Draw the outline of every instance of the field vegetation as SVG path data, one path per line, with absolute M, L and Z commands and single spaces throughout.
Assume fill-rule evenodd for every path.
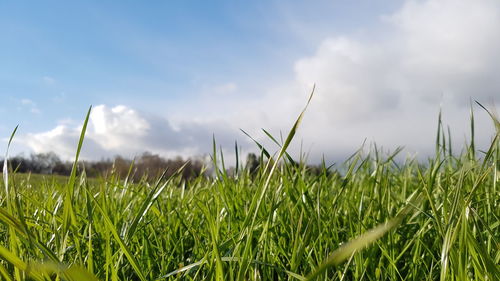
M 471 114 L 471 140 L 459 154 L 451 151 L 451 140 L 438 119 L 435 156 L 423 164 L 413 159 L 395 160 L 400 150 L 384 155 L 375 147 L 368 154 L 358 150 L 345 162 L 332 167 L 323 166 L 319 172 L 311 173 L 304 161 L 295 161 L 286 152 L 300 123 L 302 113 L 284 140 L 280 141 L 268 135 L 282 148 L 274 154 L 258 144 L 262 156 L 256 169 L 245 166 L 237 159 L 234 172 L 229 174 L 224 164 L 223 154 L 214 147 L 212 156 L 215 169 L 213 176 L 201 175 L 189 180 L 182 178 L 182 167 L 169 175 L 160 176 L 153 182 L 129 178 L 122 179 L 115 171 L 105 177 L 89 180 L 84 172 L 74 165 L 69 176 L 65 178 L 18 176 L 4 166 L 0 206 L 0 275 L 3 280 L 430 280 L 500 280 L 500 200 L 499 191 L 500 166 L 499 122 L 491 115 L 495 126 L 490 147 L 485 151 L 477 151 L 474 142 L 474 118 Z M 76 153 L 77 160 L 84 139 L 85 125 Z

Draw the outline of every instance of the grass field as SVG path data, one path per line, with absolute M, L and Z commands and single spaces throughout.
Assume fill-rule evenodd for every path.
M 435 157 L 424 164 L 414 160 L 396 161 L 394 155 L 382 155 L 375 150 L 368 154 L 357 153 L 334 170 L 325 167 L 320 174 L 308 173 L 305 163 L 293 163 L 285 152 L 300 122 L 300 116 L 272 161 L 264 161 L 254 174 L 240 165 L 234 175 L 229 176 L 219 164 L 214 177 L 201 177 L 189 182 L 183 182 L 180 177 L 161 178 L 154 184 L 122 180 L 115 174 L 89 182 L 84 173 L 77 174 L 76 165 L 70 178 L 32 177 L 9 174 L 4 170 L 4 185 L 1 190 L 0 225 L 0 274 L 3 280 L 341 280 L 500 280 L 500 195 L 499 191 L 500 153 L 498 121 L 492 116 L 498 131 L 493 132 L 491 147 L 486 151 L 477 151 L 472 140 L 458 156 L 451 153 L 449 141 L 439 121 Z M 214 153 L 214 164 L 220 162 L 220 153 Z M 82 145 L 83 133 L 76 156 Z

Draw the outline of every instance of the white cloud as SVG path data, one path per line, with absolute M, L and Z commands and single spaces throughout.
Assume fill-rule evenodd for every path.
M 451 1 L 431 0 L 429 1 L 409 1 L 396 13 L 384 17 L 389 36 L 380 36 L 377 40 L 361 41 L 346 37 L 334 37 L 325 40 L 313 56 L 300 60 L 296 65 L 297 79 L 302 83 L 316 82 L 325 94 L 330 103 L 335 103 L 340 115 L 357 114 L 395 107 L 406 94 L 418 100 L 436 103 L 444 95 L 450 96 L 455 102 L 463 104 L 470 96 L 480 99 L 497 96 L 500 91 L 500 81 L 496 78 L 500 72 L 500 58 L 497 54 L 500 44 L 500 1 Z
M 394 26 L 395 36 L 400 44 L 398 52 L 400 56 L 399 70 L 406 76 L 407 88 L 411 87 L 415 93 L 428 97 L 438 91 L 449 93 L 456 101 L 460 102 L 472 95 L 478 98 L 492 97 L 499 94 L 500 84 L 497 77 L 500 71 L 500 57 L 496 54 L 500 44 L 500 2 L 487 0 L 475 1 L 452 1 L 448 0 L 440 1 L 433 0 L 424 2 L 418 1 L 411 1 L 406 3 L 401 10 L 387 18 L 388 22 Z
M 308 113 L 310 122 L 304 129 L 304 136 L 306 140 L 317 134 L 322 137 L 313 137 L 318 152 L 335 153 L 336 148 L 350 147 L 350 152 L 364 137 L 393 149 L 398 145 L 404 145 L 423 154 L 432 152 L 438 109 L 442 103 L 445 120 L 451 127 L 456 145 L 462 145 L 468 129 L 468 115 L 470 98 L 486 104 L 500 94 L 500 57 L 498 53 L 500 46 L 500 1 L 471 1 L 430 0 L 426 1 L 407 1 L 403 7 L 391 15 L 383 16 L 384 33 L 365 40 L 347 36 L 335 36 L 325 39 L 314 55 L 298 60 L 295 66 L 296 80 L 301 85 L 318 84 L 317 94 Z M 484 146 L 489 140 L 493 129 L 485 113 L 481 111 L 477 126 L 480 133 L 475 135 Z
M 98 105 L 93 108 L 87 129 L 82 155 L 82 159 L 98 159 L 102 157 L 111 157 L 118 155 L 133 157 L 146 151 L 157 153 L 166 157 L 181 156 L 188 157 L 205 155 L 209 150 L 211 138 L 214 133 L 218 136 L 218 142 L 228 147 L 232 142 L 231 133 L 221 124 L 210 124 L 192 121 L 182 124 L 178 124 L 176 130 L 168 120 L 159 116 L 143 113 L 126 106 L 120 105 L 113 107 L 109 107 L 105 105 Z M 65 159 L 72 159 L 76 151 L 76 146 L 82 129 L 82 125 L 75 126 L 65 122 L 46 132 L 27 134 L 18 138 L 20 142 L 28 146 L 36 153 L 54 151 Z

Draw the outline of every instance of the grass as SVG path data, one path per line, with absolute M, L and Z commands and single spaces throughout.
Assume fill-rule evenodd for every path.
M 286 150 L 300 124 L 302 112 L 275 157 L 258 143 L 265 160 L 254 174 L 240 164 L 235 175 L 228 175 L 220 163 L 224 156 L 214 148 L 213 159 L 217 169 L 214 177 L 200 177 L 186 183 L 177 174 L 169 178 L 160 178 L 154 183 L 123 181 L 115 173 L 105 178 L 88 180 L 84 172 L 77 175 L 77 164 L 69 178 L 55 179 L 15 175 L 4 170 L 4 187 L 0 192 L 0 275 L 5 280 L 498 280 L 500 257 L 500 195 L 498 186 L 500 167 L 499 125 L 497 119 L 491 115 L 497 128 L 488 151 L 477 151 L 472 140 L 459 155 L 452 154 L 450 142 L 439 117 L 435 156 L 424 164 L 410 158 L 401 163 L 395 160 L 396 153 L 384 156 L 374 148 L 368 155 L 358 152 L 337 168 L 341 173 L 324 167 L 320 174 L 309 173 L 306 164 L 293 162 Z M 83 130 L 76 153 L 78 157 L 84 138 Z

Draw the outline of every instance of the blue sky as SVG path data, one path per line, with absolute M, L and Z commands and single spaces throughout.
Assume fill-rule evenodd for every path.
M 17 123 L 20 127 L 12 153 L 46 152 L 51 150 L 70 159 L 79 126 L 89 105 L 95 106 L 84 156 L 95 159 L 120 154 L 130 157 L 147 150 L 167 156 L 179 154 L 185 156 L 208 154 L 213 132 L 224 147 L 238 139 L 244 151 L 251 151 L 254 147 L 238 130 L 243 128 L 265 142 L 259 128 L 266 128 L 277 134 L 287 130 L 305 102 L 314 82 L 317 86 L 317 92 L 300 136 L 314 161 L 325 154 L 333 159 L 350 154 L 366 139 L 393 149 L 398 145 L 406 145 L 409 151 L 425 155 L 431 151 L 436 115 L 441 106 L 461 145 L 466 135 L 466 118 L 469 99 L 475 99 L 487 103 L 499 95 L 497 47 L 500 47 L 500 6 L 494 1 L 426 1 L 152 1 L 147 3 L 134 1 L 3 1 L 0 5 L 0 99 L 0 112 L 4 117 L 0 125 L 0 137 L 7 138 Z M 479 117 L 480 142 L 487 144 L 492 129 L 486 118 Z M 300 142 L 296 142 L 295 151 L 300 151 Z
M 1 109 L 14 118 L 2 128 L 2 135 L 17 122 L 21 123 L 24 130 L 49 129 L 57 119 L 71 118 L 80 119 L 82 114 L 90 104 L 122 104 L 133 105 L 145 110 L 158 110 L 172 103 L 188 101 L 196 96 L 204 85 L 221 84 L 234 80 L 251 85 L 269 77 L 287 75 L 295 57 L 316 47 L 305 39 L 297 38 L 286 22 L 286 17 L 301 16 L 298 20 L 309 21 L 302 13 L 302 6 L 266 1 L 252 1 L 250 6 L 247 1 L 208 2 L 204 1 L 156 1 L 146 5 L 135 1 L 119 2 L 87 1 L 76 2 L 56 1 L 42 2 L 28 1 L 22 2 L 2 3 L 0 21 L 3 43 L 0 47 L 1 71 L 1 96 L 8 98 Z M 29 105 L 19 110 L 21 99 L 29 99 L 35 102 L 43 118 L 26 118 L 26 110 L 30 111 Z M 322 9 L 310 9 L 310 19 L 324 25 L 326 19 L 313 16 Z M 353 25 L 349 17 L 342 17 L 343 12 L 337 12 L 338 22 L 346 26 Z M 328 13 L 340 11 L 332 8 Z

